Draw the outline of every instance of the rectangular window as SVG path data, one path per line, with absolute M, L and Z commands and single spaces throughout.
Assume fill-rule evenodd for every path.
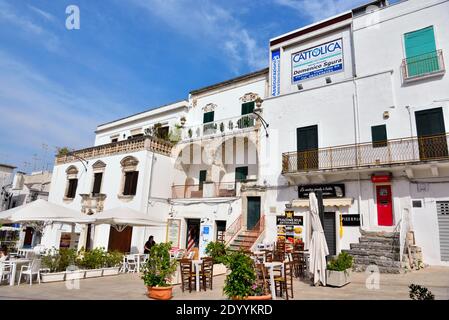
M 216 131 L 217 127 L 216 126 L 216 122 L 214 125 L 214 111 L 212 111 L 204 113 L 203 118 L 203 124 L 204 122 L 203 130 L 204 134 L 214 134 Z
M 243 181 L 247 179 L 248 171 L 248 167 L 246 166 L 244 167 L 237 167 L 235 170 L 235 181 Z
M 98 195 L 100 193 L 102 180 L 103 173 L 101 172 L 99 173 L 95 173 L 94 176 L 94 181 L 92 193 L 94 195 Z
M 167 126 L 165 127 L 161 127 L 156 130 L 158 130 L 157 137 L 163 139 L 168 139 L 169 131 L 169 127 Z
M 78 179 L 69 179 L 68 182 L 68 188 L 66 197 L 71 199 L 75 198 L 76 194 L 77 185 L 78 181 Z
M 432 26 L 404 34 L 404 41 L 407 64 L 407 75 L 410 77 L 422 75 L 437 71 L 439 70 L 438 60 L 435 41 L 434 30 L 433 26 Z
M 373 148 L 382 147 L 388 146 L 387 145 L 387 138 L 386 125 L 380 125 L 376 126 L 371 126 L 372 138 Z
M 111 144 L 112 143 L 118 142 L 118 138 L 112 138 L 111 140 Z
M 199 173 L 199 188 L 201 191 L 203 187 L 203 183 L 206 181 L 207 171 L 207 170 L 201 170 Z
M 125 173 L 125 181 L 123 195 L 135 195 L 136 193 L 138 177 L 138 171 L 130 171 Z

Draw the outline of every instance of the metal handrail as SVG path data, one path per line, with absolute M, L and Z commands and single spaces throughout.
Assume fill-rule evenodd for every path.
M 427 76 L 436 73 L 440 73 L 445 71 L 444 59 L 442 49 L 415 56 L 403 59 L 401 66 L 404 81 L 405 80 L 410 80 Z
M 234 222 L 226 229 L 225 236 L 225 244 L 228 245 L 240 231 L 242 228 L 242 226 L 243 214 L 240 214 Z
M 355 144 L 351 144 L 300 151 L 282 153 L 282 173 L 287 173 L 318 170 L 323 170 L 347 168 L 353 168 L 373 166 L 395 164 L 400 164 L 424 161 L 449 160 L 448 149 L 449 141 L 449 133 L 439 135 L 393 139 L 380 142 L 370 142 Z

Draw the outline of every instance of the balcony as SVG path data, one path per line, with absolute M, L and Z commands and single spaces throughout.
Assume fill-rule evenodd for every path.
M 71 152 L 65 155 L 56 156 L 56 165 L 77 161 L 80 159 L 88 159 L 108 156 L 145 150 L 166 155 L 171 155 L 172 144 L 167 141 L 150 136 L 144 136 L 135 138 L 117 142 L 101 145 Z
M 172 185 L 172 199 L 181 199 L 204 198 L 211 198 L 232 197 L 236 197 L 236 182 L 231 182 L 227 183 L 223 182 L 219 183 L 209 182 L 204 182 L 203 184 L 181 185 Z
M 322 148 L 306 151 L 282 153 L 282 174 L 286 175 L 291 174 L 317 171 L 316 172 L 331 170 L 367 168 L 378 166 L 422 163 L 426 161 L 449 161 L 448 150 L 448 142 L 449 134 L 441 135 L 395 139 L 379 142 L 373 142 Z
M 401 66 L 404 82 L 410 82 L 444 74 L 445 72 L 445 68 L 442 50 L 438 50 L 436 51 L 404 59 Z
M 256 121 L 251 115 L 245 115 L 202 124 L 194 126 L 186 127 L 182 129 L 181 140 L 186 141 L 196 139 L 202 139 L 212 137 L 219 135 L 228 135 L 233 134 L 240 133 L 246 130 L 251 130 L 255 129 L 255 125 Z

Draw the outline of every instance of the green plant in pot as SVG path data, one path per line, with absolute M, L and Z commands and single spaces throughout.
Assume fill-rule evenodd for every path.
M 236 300 L 251 299 L 249 298 L 257 293 L 257 286 L 255 286 L 256 280 L 256 273 L 254 268 L 253 261 L 244 251 L 240 250 L 228 254 L 222 258 L 223 263 L 229 268 L 231 273 L 227 274 L 223 291 L 226 296 L 231 299 Z
M 177 261 L 170 258 L 170 250 L 172 245 L 170 242 L 164 243 L 157 244 L 152 247 L 147 261 L 144 267 L 142 278 L 147 288 L 149 297 L 154 299 L 163 300 L 169 300 L 172 296 L 172 289 L 171 280 L 177 268 Z
M 215 242 L 211 241 L 207 245 L 205 249 L 205 253 L 210 257 L 213 259 L 214 264 L 216 264 L 223 263 L 223 259 L 226 255 L 227 254 L 225 244 L 219 241 Z
M 345 252 L 343 252 L 338 255 L 338 257 L 329 261 L 327 265 L 326 275 L 327 277 L 326 281 L 328 286 L 342 287 L 350 282 L 350 274 L 353 264 L 353 257 Z

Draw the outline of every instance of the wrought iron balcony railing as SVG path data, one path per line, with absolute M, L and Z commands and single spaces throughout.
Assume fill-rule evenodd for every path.
M 256 122 L 254 118 L 250 115 L 243 115 L 237 117 L 229 118 L 197 125 L 183 128 L 182 130 L 181 139 L 183 140 L 198 139 L 210 137 L 217 135 L 223 135 L 232 134 L 240 132 L 245 129 L 249 129 L 254 128 Z
M 236 182 L 224 182 L 218 183 L 204 182 L 203 184 L 181 185 L 172 185 L 172 199 L 181 199 L 200 198 L 223 197 L 236 197 Z
M 445 72 L 445 68 L 442 50 L 437 50 L 432 52 L 404 59 L 401 66 L 404 82 L 412 81 L 417 80 L 431 76 L 442 74 Z
M 341 169 L 350 169 L 376 166 L 400 164 L 413 163 L 425 161 L 434 161 L 449 160 L 448 149 L 449 134 L 422 137 L 414 137 L 395 139 L 379 142 L 374 142 L 346 145 L 304 151 L 290 152 L 282 154 L 282 174 L 302 172 Z
M 144 136 L 117 142 L 96 146 L 71 152 L 65 155 L 56 156 L 56 164 L 60 164 L 78 161 L 78 159 L 88 159 L 117 154 L 134 152 L 143 150 L 147 150 L 166 155 L 170 155 L 173 146 L 170 142 L 150 136 Z

